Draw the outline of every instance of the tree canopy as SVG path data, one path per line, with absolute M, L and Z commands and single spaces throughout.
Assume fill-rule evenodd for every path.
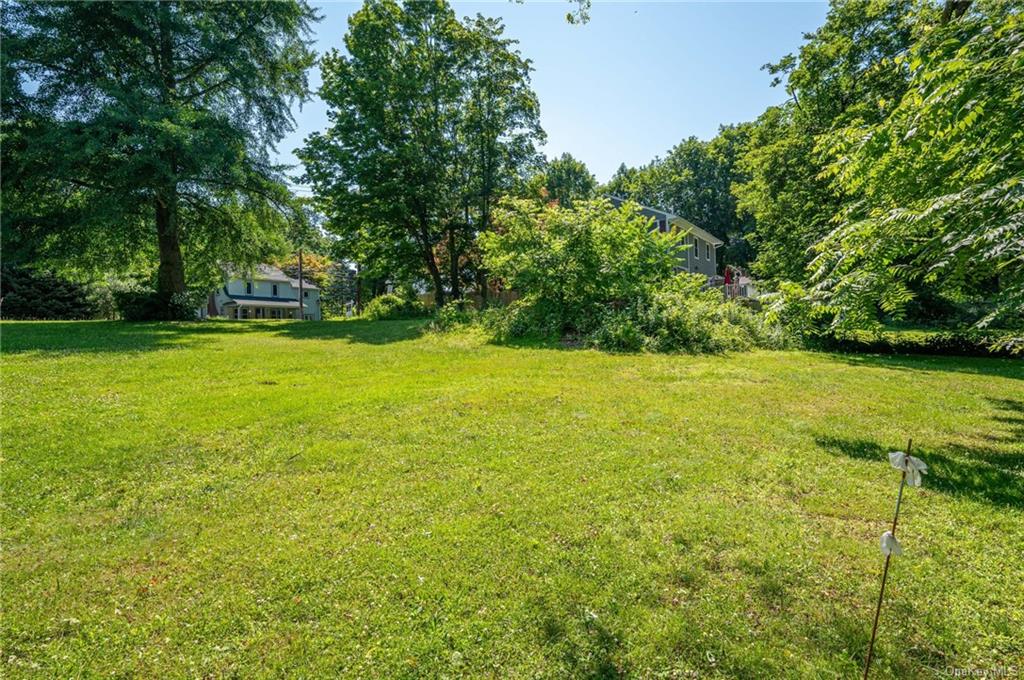
M 583 162 L 566 152 L 560 156 L 547 162 L 540 173 L 536 177 L 535 181 L 542 190 L 543 199 L 553 201 L 566 208 L 572 208 L 575 202 L 592 198 L 597 185 L 596 179 Z
M 859 119 L 827 136 L 822 145 L 834 161 L 828 172 L 848 199 L 837 217 L 838 225 L 817 247 L 813 278 L 820 296 L 838 311 L 837 323 L 858 326 L 873 323 L 878 305 L 885 313 L 900 313 L 923 285 L 955 299 L 980 294 L 996 302 L 981 322 L 1020 321 L 1024 311 L 1024 44 L 1024 15 L 996 3 L 932 27 L 897 64 L 910 72 L 909 86 L 883 120 Z
M 461 295 L 465 272 L 473 263 L 474 235 L 488 228 L 492 202 L 535 157 L 534 144 L 542 139 L 537 98 L 529 87 L 530 64 L 515 51 L 513 42 L 502 37 L 501 23 L 481 17 L 460 22 L 445 1 L 400 3 L 393 0 L 371 0 L 351 17 L 345 40 L 347 54 L 334 51 L 324 58 L 321 95 L 330 107 L 331 124 L 327 132 L 311 134 L 300 154 L 327 220 L 326 227 L 339 236 L 343 253 L 362 264 L 369 275 L 407 281 L 424 275 L 433 287 L 437 303 Z
M 11 3 L 5 6 L 2 23 L 3 95 L 4 247 L 31 261 L 70 263 L 108 270 L 157 261 L 157 290 L 166 298 L 185 291 L 187 279 L 208 280 L 217 262 L 226 259 L 241 264 L 259 261 L 283 243 L 284 226 L 291 217 L 291 196 L 283 182 L 282 169 L 270 162 L 268 151 L 292 126 L 291 103 L 308 95 L 306 73 L 314 58 L 307 41 L 315 13 L 303 0 L 209 3 L 164 1 L 143 3 L 103 2 Z

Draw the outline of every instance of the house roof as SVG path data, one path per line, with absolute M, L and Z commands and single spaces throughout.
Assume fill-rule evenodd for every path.
M 258 264 L 249 277 L 253 280 L 285 282 L 296 288 L 300 287 L 298 278 L 291 278 L 279 268 L 268 264 Z M 234 268 L 229 268 L 228 275 L 232 277 L 243 278 L 246 274 L 245 272 Z M 320 290 L 317 286 L 307 280 L 303 280 L 303 289 Z
M 252 277 L 260 280 L 283 281 L 291 281 L 291 279 L 280 269 L 271 265 L 265 264 L 258 264 Z
M 668 223 L 686 230 L 691 234 L 710 243 L 716 248 L 724 244 L 724 242 L 705 230 L 692 223 L 684 218 L 669 212 L 648 206 L 640 205 L 640 211 L 643 215 L 657 219 L 665 219 Z M 620 206 L 628 200 L 615 195 L 608 195 L 609 199 L 616 208 Z

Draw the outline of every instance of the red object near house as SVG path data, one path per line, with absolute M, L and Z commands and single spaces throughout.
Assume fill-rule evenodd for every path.
M 733 281 L 732 280 L 732 271 L 730 267 L 726 267 L 724 273 L 725 281 L 724 281 L 726 285 L 730 285 Z

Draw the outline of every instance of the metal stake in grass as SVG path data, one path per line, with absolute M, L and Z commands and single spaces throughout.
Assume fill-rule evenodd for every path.
M 927 473 L 927 465 L 921 460 L 910 455 L 912 440 L 908 440 L 906 452 L 890 452 L 889 457 L 891 465 L 902 472 L 891 530 L 884 533 L 881 538 L 881 548 L 886 557 L 883 571 L 881 584 L 864 671 L 863 678 L 867 680 L 873 655 L 873 648 L 875 643 L 889 566 L 892 555 L 900 555 L 902 551 L 901 547 L 895 536 L 904 487 L 909 482 L 911 486 L 921 486 L 921 474 Z

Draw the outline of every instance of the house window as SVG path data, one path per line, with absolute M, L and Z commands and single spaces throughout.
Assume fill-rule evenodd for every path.
M 272 295 L 276 297 L 277 295 L 278 297 L 278 285 L 273 283 L 272 288 Z
M 664 233 L 666 230 L 666 220 L 659 220 L 658 223 L 658 229 L 660 233 Z
M 251 281 L 247 281 L 246 284 L 246 295 L 251 295 L 253 290 L 253 284 Z
M 705 244 L 706 248 L 706 259 L 709 260 L 711 259 L 711 245 L 708 243 Z
M 308 298 L 309 296 L 309 291 L 304 291 L 303 293 L 305 298 Z

